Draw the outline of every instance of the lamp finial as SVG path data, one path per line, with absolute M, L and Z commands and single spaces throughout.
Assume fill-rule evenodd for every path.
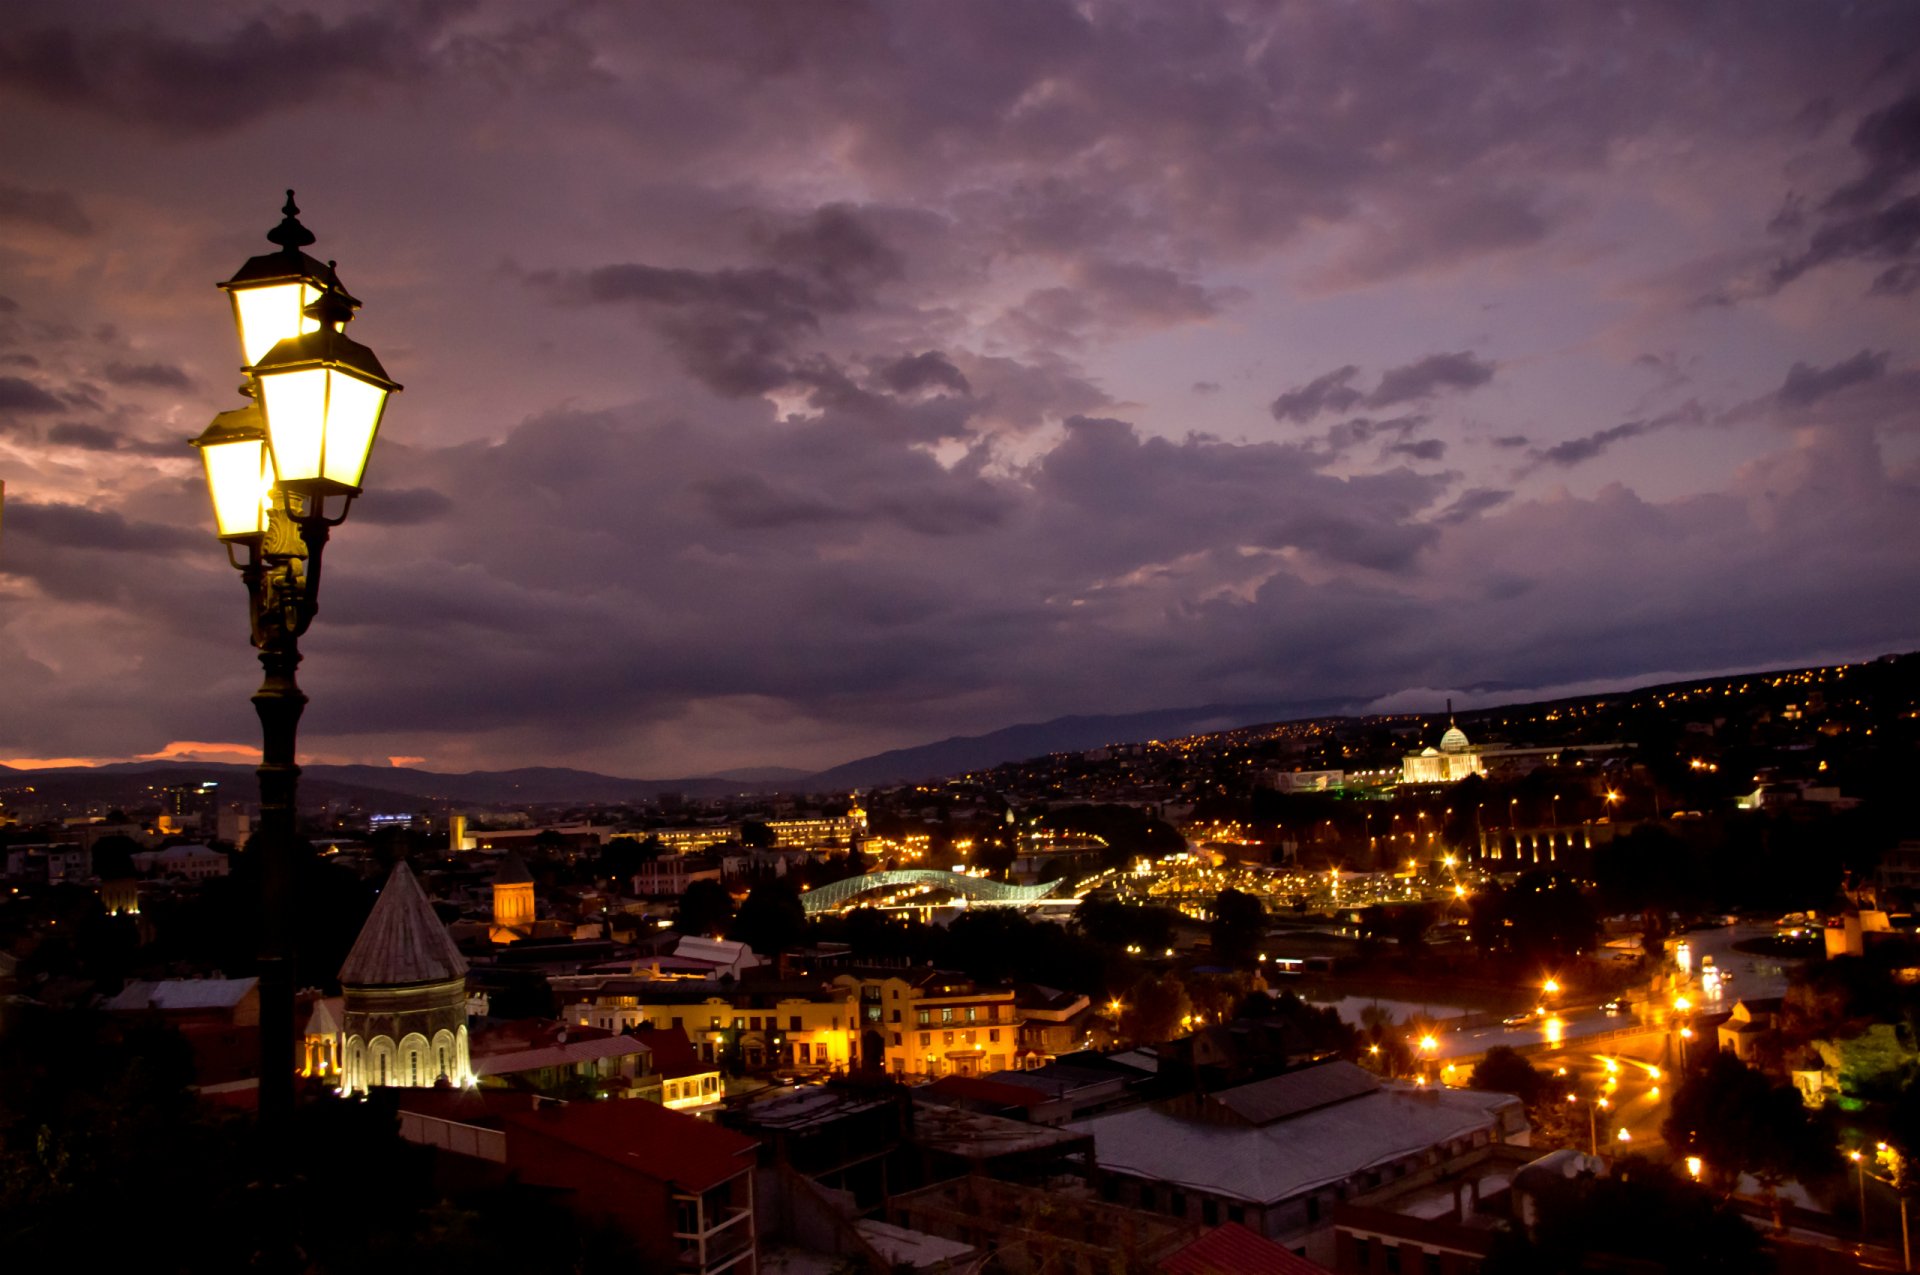
M 289 252 L 294 252 L 314 242 L 316 237 L 298 219 L 299 210 L 294 199 L 294 191 L 288 188 L 286 201 L 282 209 L 283 219 L 278 225 L 267 233 L 266 238 Z

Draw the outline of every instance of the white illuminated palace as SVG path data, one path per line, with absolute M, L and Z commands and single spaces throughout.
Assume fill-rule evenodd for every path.
M 1465 733 L 1454 724 L 1449 701 L 1449 728 L 1444 734 L 1437 749 L 1431 746 L 1404 756 L 1402 784 L 1439 784 L 1459 782 L 1472 775 L 1485 775 L 1486 767 L 1481 750 L 1471 745 Z

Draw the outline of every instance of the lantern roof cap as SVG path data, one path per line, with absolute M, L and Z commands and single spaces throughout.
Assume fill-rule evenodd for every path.
M 290 189 L 283 210 L 283 220 L 266 234 L 266 238 L 279 246 L 279 250 L 249 258 L 232 277 L 219 286 L 226 289 L 261 285 L 274 282 L 307 279 L 329 292 L 337 292 L 357 307 L 360 303 L 349 296 L 341 285 L 333 262 L 316 259 L 301 250 L 315 241 L 314 234 L 297 219 L 298 210 Z
M 193 446 L 205 447 L 230 442 L 262 439 L 267 435 L 264 415 L 256 402 L 249 402 L 241 407 L 217 413 L 200 435 L 190 441 Z
M 337 364 L 364 378 L 377 382 L 392 392 L 403 388 L 390 378 L 372 350 L 324 322 L 317 330 L 284 339 L 277 343 L 254 366 L 257 373 L 269 374 L 308 365 Z

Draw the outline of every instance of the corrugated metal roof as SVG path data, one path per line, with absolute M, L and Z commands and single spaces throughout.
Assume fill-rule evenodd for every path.
M 107 1009 L 121 1011 L 151 1009 L 170 1011 L 232 1008 L 257 986 L 258 978 L 249 977 L 240 979 L 184 979 L 131 982 L 108 1003 Z
M 557 1066 L 572 1065 L 600 1059 L 642 1055 L 652 1053 L 648 1045 L 631 1037 L 616 1037 L 571 1041 L 540 1047 L 498 1054 L 473 1057 L 473 1069 L 478 1076 L 496 1076 Z
M 404 860 L 397 863 L 338 975 L 343 985 L 378 987 L 449 981 L 466 975 L 468 967 Z
M 1068 1123 L 1066 1129 L 1095 1136 L 1098 1162 L 1106 1170 L 1190 1187 L 1253 1203 L 1267 1204 L 1353 1177 L 1354 1173 L 1498 1126 L 1500 1110 L 1520 1105 L 1512 1096 L 1471 1090 L 1427 1089 L 1394 1086 L 1262 1126 L 1185 1120 L 1149 1105 Z
M 1218 1092 L 1211 1099 L 1252 1125 L 1265 1125 L 1309 1111 L 1377 1091 L 1380 1086 L 1377 1078 L 1357 1065 L 1343 1061 L 1323 1064 Z

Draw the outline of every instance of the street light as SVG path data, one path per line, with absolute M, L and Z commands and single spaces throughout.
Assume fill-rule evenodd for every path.
M 1849 1157 L 1856 1166 L 1858 1177 L 1859 1207 L 1859 1218 L 1862 1237 L 1864 1242 L 1867 1227 L 1865 1209 L 1865 1184 L 1866 1176 L 1865 1159 L 1861 1151 L 1856 1149 L 1849 1152 Z
M 307 699 L 297 686 L 298 642 L 317 612 L 322 554 L 331 528 L 343 522 L 360 485 L 388 397 L 398 389 L 368 348 L 346 337 L 343 330 L 359 304 L 341 288 L 333 267 L 302 252 L 315 238 L 302 224 L 290 190 L 280 223 L 266 236 L 279 250 L 252 258 L 220 286 L 231 299 L 250 403 L 218 415 L 193 443 L 200 450 L 215 517 L 215 531 L 248 590 L 251 638 L 266 676 L 252 699 L 263 731 L 258 848 L 261 878 L 259 1123 L 268 1155 L 284 1155 L 293 1099 L 292 852 L 298 767 L 295 763 L 297 725 Z M 328 499 L 338 497 L 337 513 L 328 517 Z

